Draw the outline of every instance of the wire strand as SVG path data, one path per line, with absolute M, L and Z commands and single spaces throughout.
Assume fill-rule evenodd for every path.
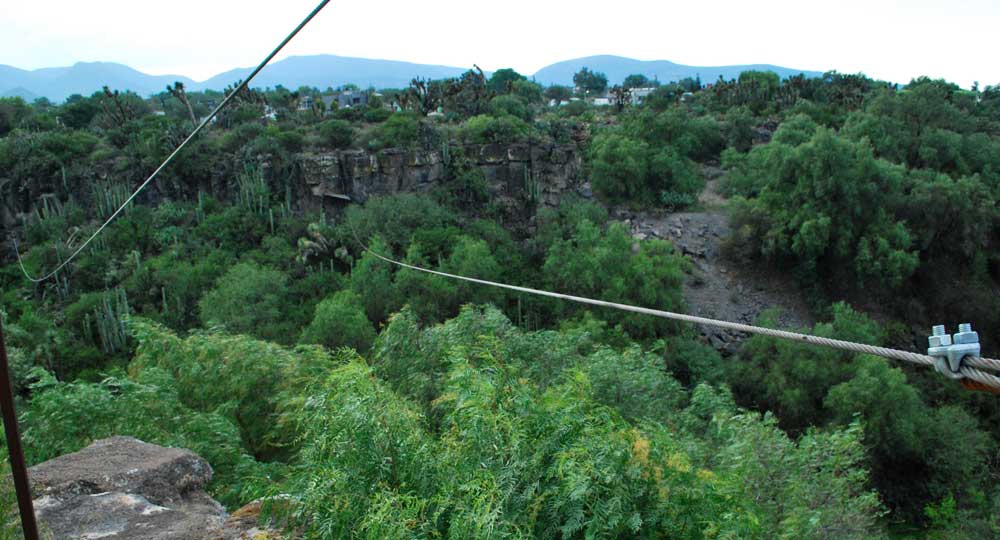
M 878 346 L 738 323 L 612 302 L 484 280 L 428 269 L 398 261 L 377 253 L 360 240 L 351 222 L 347 220 L 355 239 L 362 248 L 379 259 L 400 267 L 440 276 L 514 291 L 653 316 L 663 318 L 789 340 L 809 344 L 823 346 L 857 353 L 874 355 L 933 367 L 936 359 L 927 355 Z M 986 372 L 981 369 L 1000 369 L 1000 360 L 966 357 L 961 372 L 965 377 L 994 388 L 1000 389 L 1000 377 Z
M 32 277 L 25 268 L 15 236 L 14 247 L 20 269 L 27 279 L 35 283 L 39 283 L 50 279 L 71 262 L 96 238 L 102 233 L 133 200 L 142 191 L 156 178 L 159 174 L 203 128 L 207 126 L 224 107 L 242 90 L 248 86 L 251 80 L 295 37 L 331 0 L 322 0 L 312 12 L 289 34 L 283 40 L 263 61 L 259 63 L 246 79 L 239 83 L 236 87 L 174 150 L 134 192 L 129 196 L 127 200 L 113 212 L 94 233 L 53 270 L 41 277 Z

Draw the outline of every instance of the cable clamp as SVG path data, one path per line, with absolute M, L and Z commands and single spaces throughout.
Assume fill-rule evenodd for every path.
M 965 377 L 961 372 L 963 360 L 966 356 L 979 357 L 981 350 L 978 333 L 973 331 L 969 323 L 959 324 L 959 331 L 953 335 L 948 334 L 944 325 L 937 325 L 932 328 L 932 334 L 929 338 L 929 346 L 927 354 L 935 358 L 935 367 L 938 372 L 951 379 L 961 379 Z

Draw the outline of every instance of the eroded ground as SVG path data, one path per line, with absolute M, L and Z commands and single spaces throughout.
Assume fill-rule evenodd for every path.
M 703 166 L 703 172 L 707 181 L 706 190 L 699 196 L 699 211 L 671 213 L 660 211 L 631 212 L 619 211 L 614 213 L 615 218 L 627 223 L 636 239 L 659 238 L 672 242 L 692 263 L 692 270 L 684 285 L 684 295 L 690 314 L 744 323 L 754 323 L 763 312 L 770 309 L 778 309 L 780 328 L 795 329 L 813 325 L 814 321 L 800 288 L 791 275 L 772 269 L 744 264 L 723 256 L 721 243 L 730 233 L 729 217 L 725 210 L 726 199 L 719 192 L 718 185 L 725 172 L 717 167 Z M 724 353 L 732 353 L 746 335 L 702 326 L 701 331 L 707 341 Z

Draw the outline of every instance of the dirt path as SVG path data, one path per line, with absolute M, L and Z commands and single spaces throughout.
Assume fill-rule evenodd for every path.
M 779 323 L 782 328 L 799 328 L 812 325 L 814 320 L 797 284 L 791 276 L 771 269 L 753 268 L 728 259 L 721 254 L 720 242 L 730 234 L 729 216 L 724 209 L 726 200 L 717 189 L 719 181 L 725 172 L 717 167 L 703 166 L 703 173 L 707 180 L 706 190 L 698 197 L 702 210 L 695 212 L 615 212 L 615 217 L 630 225 L 633 236 L 638 239 L 659 238 L 671 241 L 692 263 L 693 268 L 684 285 L 684 295 L 690 314 L 752 324 L 765 310 L 776 308 L 780 311 Z M 702 326 L 702 333 L 714 347 L 724 353 L 732 353 L 746 336 L 736 333 Z

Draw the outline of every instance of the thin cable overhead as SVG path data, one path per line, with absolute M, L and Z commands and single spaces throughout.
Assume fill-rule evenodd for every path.
M 355 239 L 361 247 L 379 259 L 400 267 L 449 278 L 525 293 L 659 317 L 674 320 L 778 338 L 809 344 L 823 346 L 863 354 L 867 354 L 934 367 L 935 358 L 927 355 L 883 347 L 817 336 L 671 312 L 559 293 L 479 279 L 433 270 L 397 261 L 377 253 L 360 240 L 352 224 L 348 221 Z M 988 387 L 994 391 L 1000 390 L 1000 377 L 984 370 L 1000 371 L 1000 360 L 967 356 L 963 361 L 961 372 L 967 379 Z
M 39 278 L 33 277 L 26 271 L 15 237 L 14 246 L 20 268 L 25 277 L 32 282 L 39 283 L 51 278 L 76 258 L 132 201 L 181 151 L 205 126 L 209 124 L 222 109 L 242 90 L 248 86 L 250 81 L 293 39 L 331 0 L 322 0 L 317 6 L 242 82 L 206 117 L 202 121 L 128 198 L 100 227 L 65 260 L 50 272 Z

